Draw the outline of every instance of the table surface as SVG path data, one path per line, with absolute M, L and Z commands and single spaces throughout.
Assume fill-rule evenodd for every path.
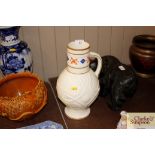
M 91 105 L 91 111 L 90 115 L 86 118 L 81 120 L 73 120 L 67 117 L 64 112 L 64 104 L 58 99 L 56 91 L 56 78 L 49 78 L 49 83 L 45 83 L 48 90 L 48 100 L 46 106 L 37 114 L 31 118 L 28 119 L 23 121 L 12 121 L 2 117 L 0 117 L 0 127 L 1 129 L 5 129 L 12 128 L 10 129 L 18 128 L 42 122 L 48 120 L 54 121 L 54 122 L 62 124 L 64 128 L 75 129 L 115 129 L 120 118 L 120 111 L 116 112 L 112 111 L 107 105 L 106 102 L 109 98 L 98 97 L 95 102 Z M 138 82 L 139 81 L 137 90 L 133 97 L 128 100 L 123 107 L 123 111 L 124 110 L 128 112 L 155 112 L 155 78 L 149 79 L 147 79 L 139 78 Z
M 67 128 L 73 128 L 77 129 L 81 128 L 92 129 L 115 129 L 120 118 L 120 111 L 116 112 L 111 110 L 107 105 L 106 102 L 108 98 L 101 97 L 99 96 L 95 102 L 91 105 L 91 111 L 90 115 L 86 118 L 81 120 L 73 120 L 67 117 L 64 112 L 64 104 L 57 98 L 56 91 L 56 79 L 49 79 L 50 83 L 54 90 L 54 93 L 64 119 L 67 126 Z M 140 78 L 139 77 L 137 90 L 133 97 L 129 99 L 128 100 L 124 105 L 122 110 L 124 110 L 128 112 L 155 112 L 155 78 L 149 79 Z

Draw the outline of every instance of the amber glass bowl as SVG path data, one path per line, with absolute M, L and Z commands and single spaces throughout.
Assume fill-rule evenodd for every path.
M 29 72 L 23 72 L 21 73 L 11 74 L 4 77 L 5 78 L 0 79 L 0 115 L 6 117 L 11 120 L 22 120 L 31 116 L 37 113 L 45 106 L 47 99 L 47 91 L 46 87 L 44 83 L 38 76 L 33 74 Z

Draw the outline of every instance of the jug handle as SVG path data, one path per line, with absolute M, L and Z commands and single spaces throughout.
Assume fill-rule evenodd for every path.
M 100 73 L 102 66 L 102 59 L 100 55 L 95 52 L 90 52 L 90 56 L 93 57 L 97 58 L 98 64 L 97 68 L 95 72 L 95 75 L 98 77 Z

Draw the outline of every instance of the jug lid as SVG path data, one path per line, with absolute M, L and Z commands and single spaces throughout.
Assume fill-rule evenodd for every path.
M 79 51 L 89 49 L 90 47 L 89 43 L 84 41 L 85 40 L 76 40 L 71 42 L 70 42 L 67 47 L 68 48 L 72 50 Z

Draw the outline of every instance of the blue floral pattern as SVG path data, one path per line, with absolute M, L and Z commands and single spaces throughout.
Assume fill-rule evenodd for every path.
M 11 36 L 10 35 L 14 36 L 13 39 L 14 40 L 18 39 L 18 35 L 20 26 L 13 26 L 15 27 L 5 28 L 0 30 L 0 34 L 2 41 L 7 41 L 7 36 Z
M 46 121 L 36 124 L 24 127 L 20 128 L 23 129 L 63 129 L 63 126 L 60 124 L 49 120 L 47 121 Z
M 28 47 L 27 43 L 23 42 L 25 41 L 20 41 L 19 43 L 9 46 L 4 46 L 0 45 L 0 68 L 2 71 L 4 75 L 12 73 L 15 73 L 25 71 L 32 71 L 32 58 L 30 49 Z M 5 39 L 7 35 L 11 35 L 15 36 L 14 38 L 18 39 L 18 35 L 19 27 L 11 27 L 13 28 L 4 29 L 0 29 L 0 33 L 2 40 L 6 40 Z
M 6 64 L 8 69 L 15 69 L 16 70 L 24 67 L 25 61 L 23 57 L 20 61 L 17 56 L 10 55 L 7 59 Z

